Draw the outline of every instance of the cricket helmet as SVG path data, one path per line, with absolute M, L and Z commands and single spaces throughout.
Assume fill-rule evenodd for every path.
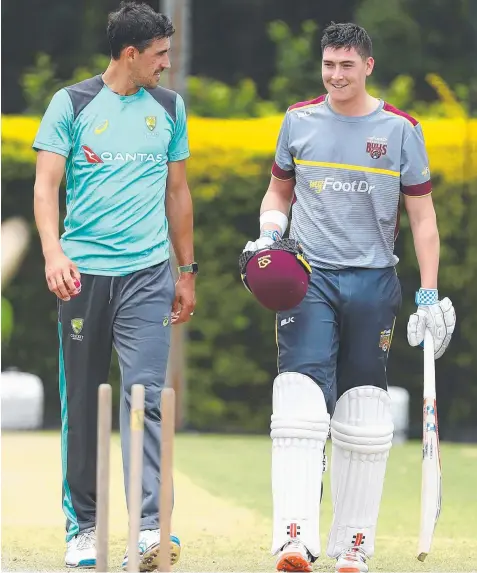
M 301 246 L 296 240 L 287 238 L 275 242 L 267 248 L 257 251 L 246 251 L 241 254 L 239 261 L 239 266 L 242 280 L 245 286 L 255 297 L 261 305 L 270 310 L 277 312 L 291 309 L 298 305 L 306 295 L 312 271 Z

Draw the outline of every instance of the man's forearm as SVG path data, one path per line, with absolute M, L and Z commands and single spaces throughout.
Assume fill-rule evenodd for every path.
M 187 265 L 194 261 L 193 230 L 193 208 L 192 201 L 189 189 L 187 188 L 180 191 L 170 193 L 167 200 L 167 215 L 169 226 L 169 233 L 174 250 L 178 265 Z
M 273 210 L 277 210 L 288 216 L 289 211 L 290 207 L 290 201 L 285 197 L 277 193 L 274 193 L 268 190 L 262 201 L 260 212 L 261 214 L 266 211 Z
M 260 212 L 261 217 L 265 213 L 273 213 L 272 221 L 261 222 L 261 232 L 278 230 L 283 235 L 289 213 L 293 188 L 289 182 L 279 182 L 273 179 L 262 201 Z M 270 218 L 265 215 L 264 219 Z
M 35 188 L 34 199 L 34 212 L 36 225 L 38 230 L 44 255 L 61 250 L 61 246 L 59 238 L 59 207 L 58 194 L 51 190 L 41 189 Z
M 439 236 L 435 217 L 429 217 L 413 224 L 412 229 L 415 249 L 420 271 L 421 279 L 421 287 L 429 289 L 437 289 L 440 246 Z

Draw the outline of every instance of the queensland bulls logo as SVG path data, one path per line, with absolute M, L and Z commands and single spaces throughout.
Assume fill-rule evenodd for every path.
M 368 138 L 366 146 L 366 152 L 374 159 L 378 159 L 382 156 L 387 155 L 387 138 L 382 138 L 372 137 Z

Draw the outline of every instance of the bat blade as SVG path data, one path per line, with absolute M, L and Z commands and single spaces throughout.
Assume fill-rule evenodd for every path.
M 421 513 L 417 560 L 424 561 L 429 553 L 431 548 L 435 528 L 441 511 L 442 495 L 442 482 L 437 410 L 435 380 L 435 364 L 433 340 L 430 332 L 426 330 L 424 342 L 424 380 L 423 403 L 423 426 L 421 500 Z

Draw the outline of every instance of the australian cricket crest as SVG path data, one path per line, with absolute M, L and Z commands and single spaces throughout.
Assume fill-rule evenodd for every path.
M 157 120 L 156 121 L 156 116 L 146 116 L 145 119 L 146 124 L 149 130 L 152 131 L 155 129 Z
M 367 139 L 366 152 L 374 159 L 378 159 L 382 156 L 387 155 L 387 138 L 371 137 Z
M 386 329 L 382 331 L 381 330 L 380 337 L 379 348 L 380 348 L 385 352 L 390 348 L 391 340 L 391 329 Z
M 83 329 L 84 323 L 84 319 L 82 318 L 73 318 L 71 321 L 71 327 L 73 331 L 73 334 L 69 334 L 71 338 L 78 341 L 82 341 L 83 339 L 83 335 L 81 335 L 81 333 Z

